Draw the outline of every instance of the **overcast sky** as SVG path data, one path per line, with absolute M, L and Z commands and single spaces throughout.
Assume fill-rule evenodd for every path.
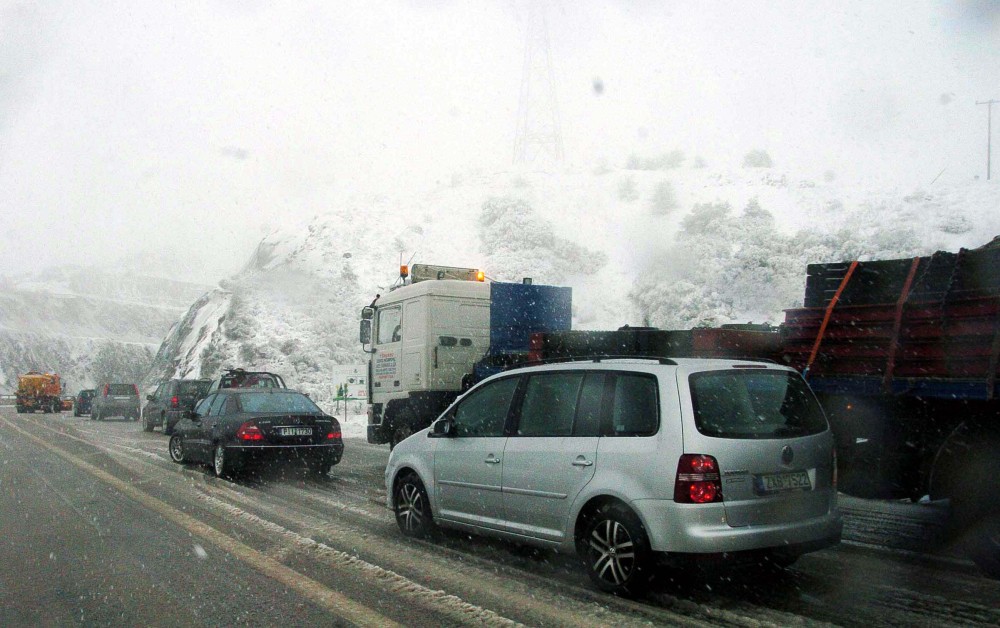
M 471 167 L 491 172 L 510 168 L 521 77 L 526 12 L 518 1 L 388 1 L 289 2 L 274 0 L 0 2 L 0 274 L 25 271 L 39 265 L 92 263 L 104 265 L 129 257 L 163 261 L 165 274 L 209 282 L 237 269 L 264 231 L 320 212 L 347 190 L 398 195 L 402 189 L 423 189 Z M 986 110 L 974 102 L 1000 96 L 1000 24 L 996 2 L 752 2 L 710 3 L 554 1 L 548 11 L 554 72 L 568 163 L 623 163 L 629 153 L 658 154 L 677 148 L 715 163 L 738 163 L 749 149 L 766 149 L 780 166 L 819 176 L 828 169 L 843 177 L 870 171 L 905 184 L 929 182 L 944 168 L 943 180 L 964 181 L 985 172 Z

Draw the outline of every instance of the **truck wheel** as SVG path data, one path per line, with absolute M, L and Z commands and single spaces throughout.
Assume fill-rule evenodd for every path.
M 394 449 L 394 447 L 414 433 L 411 424 L 406 423 L 398 426 L 393 429 L 390 439 L 390 450 Z
M 405 407 L 397 412 L 395 418 L 393 419 L 390 437 L 390 450 L 414 433 L 414 423 L 416 419 L 412 410 L 407 407 Z

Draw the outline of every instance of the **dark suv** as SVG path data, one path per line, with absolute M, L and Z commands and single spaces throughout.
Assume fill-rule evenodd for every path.
M 101 420 L 114 416 L 121 416 L 127 420 L 138 421 L 140 414 L 140 404 L 138 388 L 135 384 L 113 383 L 107 383 L 97 389 L 98 391 L 92 401 L 91 420 Z
M 287 387 L 282 377 L 274 373 L 261 371 L 247 371 L 241 368 L 226 369 L 218 379 L 212 382 L 210 392 L 214 392 L 220 389 L 235 388 L 275 388 L 286 389 Z
M 79 417 L 91 413 L 92 401 L 95 395 L 96 391 L 92 389 L 83 389 L 78 392 L 73 407 L 74 416 Z
M 154 393 L 146 396 L 147 402 L 142 412 L 145 431 L 153 431 L 156 426 L 160 426 L 164 434 L 170 434 L 177 422 L 189 414 L 196 404 L 207 395 L 212 383 L 211 379 L 198 379 L 192 380 L 173 379 L 163 381 L 158 385 Z

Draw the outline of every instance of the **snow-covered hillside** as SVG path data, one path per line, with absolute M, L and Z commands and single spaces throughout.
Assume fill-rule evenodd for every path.
M 73 392 L 111 376 L 138 381 L 145 372 L 158 345 L 185 309 L 207 287 L 155 278 L 72 267 L 59 267 L 24 275 L 0 277 L 0 390 L 9 391 L 15 386 L 18 374 L 33 369 L 59 371 Z
M 684 162 L 663 168 L 575 170 L 555 174 L 524 171 L 462 175 L 427 194 L 370 197 L 330 194 L 326 202 L 332 209 L 299 226 L 274 232 L 263 240 L 242 271 L 196 303 L 160 348 L 153 376 L 214 376 L 221 366 L 272 368 L 322 401 L 332 395 L 331 365 L 364 361 L 357 340 L 358 310 L 394 282 L 400 260 L 481 268 L 493 279 L 516 281 L 530 275 L 535 282 L 573 286 L 574 326 L 590 330 L 645 323 L 672 328 L 731 322 L 780 322 L 783 309 L 801 302 L 807 262 L 897 257 L 982 245 L 1000 232 L 1000 187 L 984 182 L 910 189 L 874 188 L 828 176 L 819 181 L 768 168 L 714 169 Z

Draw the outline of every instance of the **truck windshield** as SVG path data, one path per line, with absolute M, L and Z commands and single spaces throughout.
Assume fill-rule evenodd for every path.
M 826 419 L 815 397 L 802 378 L 796 374 L 783 371 L 764 371 L 742 370 L 738 371 L 717 371 L 695 374 L 690 377 L 690 382 L 696 427 L 704 435 L 722 438 L 747 439 L 763 439 L 797 437 L 820 433 L 827 429 Z

